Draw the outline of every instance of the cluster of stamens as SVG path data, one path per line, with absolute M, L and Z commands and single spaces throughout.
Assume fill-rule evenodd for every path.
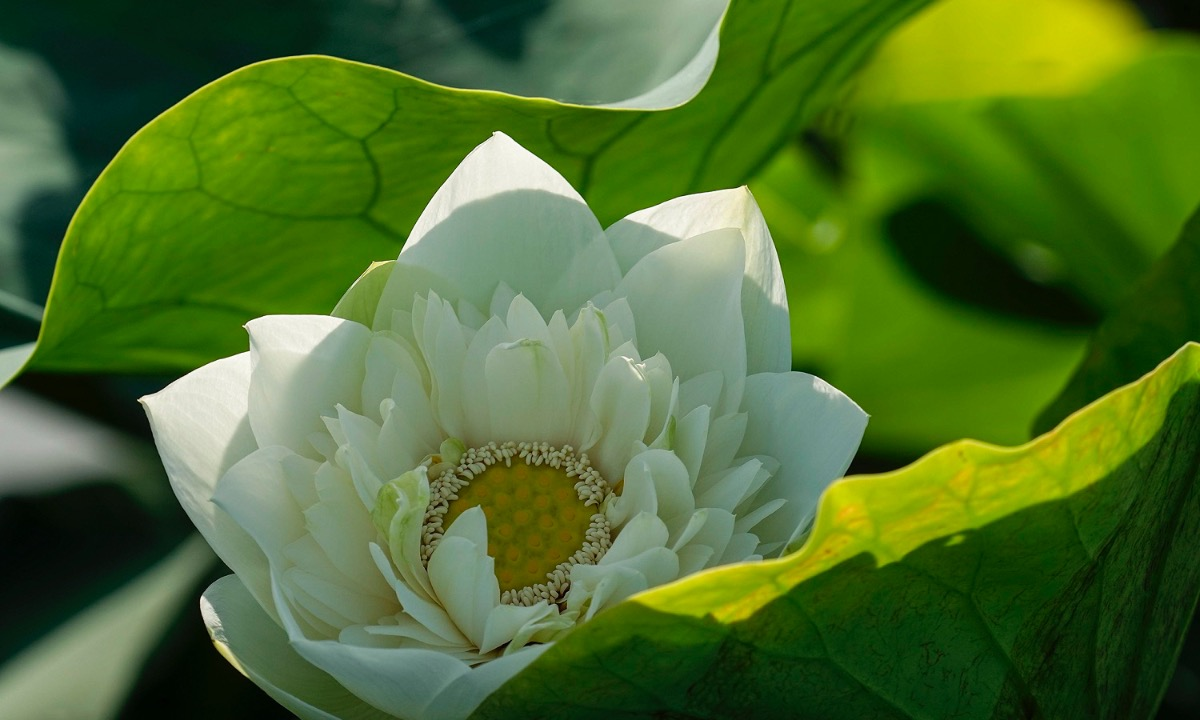
M 497 464 L 512 469 L 515 460 L 536 469 L 545 466 L 559 470 L 568 478 L 575 480 L 573 489 L 583 508 L 594 508 L 580 547 L 545 575 L 546 581 L 516 588 L 501 588 L 501 603 L 529 607 L 543 600 L 553 604 L 563 602 L 570 587 L 571 572 L 574 565 L 595 565 L 612 545 L 611 528 L 601 506 L 612 492 L 607 483 L 590 464 L 586 452 L 577 456 L 571 446 L 553 447 L 547 443 L 515 442 L 491 443 L 465 450 L 456 466 L 441 462 L 430 464 L 430 501 L 425 514 L 422 531 L 421 558 L 426 565 L 444 534 L 453 501 L 458 500 L 475 479 Z

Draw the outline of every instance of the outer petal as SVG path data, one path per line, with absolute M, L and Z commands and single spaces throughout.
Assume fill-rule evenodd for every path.
M 740 399 L 740 389 L 746 373 L 746 353 L 741 304 L 742 269 L 744 261 L 744 243 L 739 229 L 723 229 L 667 244 L 647 254 L 630 269 L 613 294 L 626 297 L 635 317 L 638 350 L 644 357 L 662 351 L 677 375 L 684 380 L 715 370 L 721 371 L 724 378 L 723 398 L 729 409 L 735 409 Z
M 334 641 L 314 641 L 292 636 L 292 645 L 301 656 L 329 674 L 353 693 L 377 708 L 404 720 L 415 720 L 422 717 L 422 710 L 455 679 L 471 670 L 466 664 L 441 651 L 418 649 L 391 649 L 354 646 Z
M 799 372 L 758 374 L 747 378 L 743 406 L 748 416 L 747 428 L 739 455 L 767 455 L 779 460 L 781 467 L 759 492 L 758 497 L 763 502 L 775 498 L 786 498 L 786 504 L 759 524 L 755 530 L 763 545 L 793 542 L 815 512 L 818 498 L 830 483 L 844 474 L 860 443 L 868 418 L 865 412 L 848 397 L 819 378 Z
M 249 399 L 249 422 L 260 445 L 283 445 L 303 454 L 307 452 L 309 434 L 326 431 L 320 416 L 336 417 L 335 406 L 340 403 L 355 411 L 359 410 L 365 370 L 365 358 L 371 338 L 370 329 L 357 323 L 326 316 L 267 316 L 253 320 L 246 326 L 250 336 L 252 366 Z
M 433 290 L 446 298 L 465 299 L 481 310 L 488 309 L 499 281 L 528 297 L 547 318 L 557 309 L 575 310 L 596 293 L 613 288 L 619 278 L 616 262 L 597 220 L 579 195 L 555 170 L 503 134 L 497 133 L 469 154 L 434 196 L 412 230 L 382 297 L 380 309 L 409 308 L 414 294 Z
M 211 501 L 218 481 L 232 465 L 258 449 L 248 421 L 248 390 L 250 382 L 250 353 L 243 353 L 204 366 L 179 379 L 160 392 L 140 399 L 149 419 L 156 445 L 176 496 L 191 520 L 224 563 L 238 575 L 263 606 L 273 613 L 267 560 L 251 536 Z
M 606 232 L 623 274 L 646 255 L 664 245 L 721 228 L 739 228 L 745 240 L 745 279 L 742 285 L 742 312 L 745 323 L 747 366 L 749 373 L 788 371 L 791 366 L 790 327 L 785 289 L 777 254 L 762 214 L 748 189 L 744 187 L 680 197 L 635 213 L 614 224 Z
M 482 664 L 459 676 L 439 694 L 426 708 L 422 716 L 423 720 L 457 720 L 468 716 L 489 695 L 527 666 L 542 653 L 549 649 L 550 643 L 524 647 L 520 650 Z
M 218 580 L 210 586 L 201 599 L 202 615 L 217 648 L 227 660 L 284 707 L 304 719 L 334 720 L 338 718 L 361 720 L 391 717 L 362 701 L 328 675 L 306 661 L 293 650 L 284 631 L 267 615 L 236 576 L 230 575 Z

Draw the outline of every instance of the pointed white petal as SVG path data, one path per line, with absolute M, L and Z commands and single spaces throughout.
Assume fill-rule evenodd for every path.
M 260 446 L 283 445 L 303 454 L 309 454 L 307 435 L 325 429 L 320 416 L 335 416 L 335 407 L 339 402 L 354 410 L 359 410 L 364 374 L 364 362 L 371 335 L 369 328 L 357 323 L 325 316 L 267 316 L 250 321 L 246 326 L 250 336 L 251 374 L 249 405 L 250 424 Z
M 599 425 L 599 440 L 589 453 L 594 465 L 605 478 L 617 479 L 634 452 L 634 442 L 640 442 L 647 433 L 651 409 L 651 389 L 635 363 L 628 358 L 616 357 L 606 363 L 599 373 L 590 400 L 590 407 Z
M 649 512 L 642 512 L 635 516 L 623 527 L 618 532 L 612 546 L 598 563 L 599 566 L 616 564 L 652 548 L 665 547 L 668 541 L 668 529 L 659 517 Z M 578 565 L 576 569 L 584 567 L 593 567 Z
M 547 317 L 558 308 L 574 309 L 599 292 L 613 287 L 619 277 L 617 266 L 597 220 L 582 199 L 555 170 L 499 132 L 469 154 L 431 200 L 414 227 L 389 280 L 381 305 L 407 309 L 414 294 L 434 290 L 445 297 L 466 299 L 480 309 L 488 308 L 499 281 L 526 295 Z M 588 259 L 585 267 L 575 259 L 583 254 Z
M 776 498 L 785 498 L 788 503 L 759 524 L 755 532 L 764 544 L 776 542 L 791 543 L 815 512 L 818 498 L 830 483 L 844 474 L 859 445 L 869 417 L 851 399 L 820 379 L 804 373 L 791 372 L 779 374 L 758 374 L 747 379 L 743 407 L 749 418 L 740 455 L 764 454 L 780 461 L 780 468 L 758 493 L 761 502 Z
M 210 586 L 201 599 L 202 615 L 215 645 L 227 660 L 283 706 L 305 720 L 381 720 L 389 716 L 364 702 L 328 675 L 299 656 L 289 644 L 287 635 L 263 610 L 236 576 L 230 575 L 218 580 Z
M 464 434 L 462 438 L 468 446 L 476 446 L 491 441 L 491 417 L 489 408 L 486 364 L 489 353 L 498 346 L 510 342 L 512 338 L 501 318 L 493 316 L 481 326 L 470 341 L 463 361 L 462 376 L 464 415 Z
M 494 347 L 488 354 L 485 363 L 488 409 L 491 421 L 491 439 L 498 441 L 544 441 L 559 446 L 568 439 L 570 399 L 565 374 L 556 353 L 548 346 L 538 341 L 522 340 Z
M 705 444 L 701 469 L 701 479 L 699 487 L 704 484 L 706 476 L 726 470 L 732 463 L 744 441 L 748 419 L 746 413 L 735 413 L 715 418 L 710 422 L 708 436 Z M 746 451 L 739 454 L 748 454 Z
M 547 324 L 538 310 L 524 295 L 519 295 L 514 298 L 507 311 L 505 322 L 513 340 L 528 339 L 540 342 L 548 346 L 552 344 Z
M 420 324 L 419 338 L 431 379 L 430 400 L 438 424 L 448 436 L 462 438 L 465 426 L 463 402 L 462 369 L 467 347 L 468 338 L 451 305 L 432 295 L 425 306 L 425 311 L 420 318 L 414 313 L 414 330 Z
M 250 382 L 250 354 L 243 353 L 204 366 L 179 379 L 160 392 L 141 399 L 174 493 L 190 519 L 224 563 L 241 577 L 258 600 L 273 613 L 266 558 L 251 537 L 230 516 L 211 501 L 219 479 L 231 466 L 257 449 L 248 418 L 248 394 Z
M 479 648 L 479 653 L 488 653 L 502 645 L 511 641 L 523 627 L 540 622 L 558 615 L 557 608 L 551 606 L 545 601 L 541 601 L 531 606 L 497 605 L 489 612 L 485 626 L 483 642 Z
M 485 627 L 488 615 L 500 602 L 499 584 L 494 571 L 494 560 L 487 555 L 486 520 L 481 508 L 477 506 L 464 511 L 447 530 L 429 560 L 428 567 L 429 578 L 437 597 L 449 616 L 476 647 L 483 644 Z
M 703 405 L 690 411 L 677 423 L 676 430 L 674 451 L 688 470 L 690 484 L 694 488 L 698 479 L 709 432 L 710 419 L 710 407 Z
M 740 231 L 726 228 L 665 245 L 648 254 L 629 270 L 614 292 L 626 297 L 636 319 L 638 350 L 645 356 L 661 351 L 667 358 L 674 372 L 683 380 L 714 370 L 722 371 L 725 382 L 722 403 L 732 411 L 741 399 L 735 392 L 746 371 L 746 348 L 741 306 L 741 292 L 744 245 Z
M 791 366 L 790 327 L 785 289 L 777 254 L 762 214 L 748 189 L 743 187 L 680 197 L 635 213 L 613 225 L 606 232 L 622 272 L 626 273 L 646 255 L 664 245 L 722 228 L 738 228 L 745 240 L 745 263 L 741 297 L 741 309 L 745 322 L 747 367 L 749 373 L 788 371 Z

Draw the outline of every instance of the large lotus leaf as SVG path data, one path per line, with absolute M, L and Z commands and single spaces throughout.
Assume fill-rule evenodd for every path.
M 494 130 L 504 131 L 552 164 L 582 191 L 603 221 L 610 222 L 633 210 L 687 192 L 740 184 L 833 97 L 844 79 L 887 30 L 928 0 L 825 0 L 803 3 L 738 1 L 731 4 L 721 26 L 721 52 L 711 77 L 697 96 L 680 107 L 657 112 L 582 107 L 486 92 L 444 89 L 392 71 L 321 57 L 283 59 L 248 67 L 206 87 L 157 119 L 134 137 L 102 175 L 78 211 L 65 240 L 33 366 L 43 369 L 147 370 L 189 367 L 238 350 L 245 342 L 238 325 L 254 316 L 272 312 L 329 312 L 339 295 L 371 261 L 395 256 L 419 210 L 458 161 Z
M 1075 94 L 1134 58 L 1149 36 L 1133 3 L 1123 0 L 942 0 L 921 13 L 884 42 L 873 60 L 856 81 L 856 103 L 867 106 L 963 98 Z
M 1146 372 L 1176 347 L 1187 341 L 1200 341 L 1200 211 L 1186 225 L 1177 243 L 1137 284 L 1120 307 L 1105 320 L 1092 339 L 1085 358 L 1061 393 L 1038 419 L 1037 428 L 1050 427 L 1074 410 Z
M 1120 389 L 1072 417 L 1056 430 L 1022 447 L 1004 448 L 967 441 L 947 445 L 901 471 L 842 480 L 826 491 L 811 536 L 801 550 L 779 560 L 709 571 L 635 597 L 574 631 L 484 702 L 476 718 L 738 717 L 887 718 L 948 718 L 1079 717 L 1135 720 L 1152 716 L 1166 685 L 1200 589 L 1200 485 L 1200 346 L 1193 343 L 1138 383 Z
M 788 284 L 795 363 L 822 375 L 860 402 L 873 416 L 863 448 L 903 457 L 964 437 L 1008 444 L 1024 441 L 1039 411 L 1063 387 L 1081 356 L 1088 335 L 1140 274 L 1167 247 L 1200 196 L 1200 136 L 1190 130 L 1200 121 L 1200 87 L 1188 80 L 1200 71 L 1200 47 L 1193 42 L 1149 43 L 1138 59 L 1084 95 L 920 103 L 864 110 L 842 141 L 846 151 L 841 183 L 823 179 L 799 150 L 781 154 L 752 185 L 776 239 Z M 1184 336 L 1137 368 L 1142 373 L 1188 338 Z
M 984 228 L 986 239 L 1039 280 L 1071 287 L 1101 312 L 1113 309 L 1130 286 L 1171 244 L 1200 197 L 1200 135 L 1193 131 L 1200 122 L 1200 44 L 1192 39 L 1155 42 L 1133 62 L 1082 95 L 1066 97 L 1012 98 L 907 105 L 863 113 L 851 151 L 864 202 L 879 216 L 918 197 L 938 196 L 953 204 Z
M 318 46 L 321 53 L 369 62 L 452 87 L 485 89 L 581 104 L 617 104 L 640 107 L 663 107 L 684 101 L 703 85 L 716 50 L 713 33 L 730 0 L 608 0 L 599 3 L 594 0 L 443 0 L 421 3 L 382 3 L 372 0 L 335 0 L 329 4 L 328 34 Z
M 1033 322 L 949 299 L 916 276 L 866 217 L 857 214 L 852 200 L 839 197 L 798 147 L 780 154 L 751 186 L 772 230 L 787 283 L 795 364 L 825 378 L 852 396 L 873 416 L 863 441 L 863 450 L 895 456 L 914 455 L 964 436 L 1012 445 L 1024 441 L 1039 406 L 1060 388 L 1081 355 L 1087 336 L 1086 329 Z M 967 252 L 958 238 L 950 237 L 948 272 L 965 274 Z M 977 270 L 994 278 L 1004 258 L 990 258 L 995 262 Z M 933 243 L 946 228 L 932 227 L 922 242 Z

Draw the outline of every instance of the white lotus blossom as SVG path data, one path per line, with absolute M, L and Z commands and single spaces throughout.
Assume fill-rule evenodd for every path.
M 603 230 L 580 196 L 554 170 L 500 133 L 471 153 L 433 197 L 396 261 L 375 265 L 349 291 L 332 316 L 268 316 L 249 322 L 250 352 L 208 364 L 144 400 L 158 447 L 178 498 L 199 530 L 233 572 L 203 594 L 202 613 L 220 651 L 255 682 L 300 717 L 461 718 L 574 626 L 636 593 L 714 566 L 778 554 L 803 535 L 825 486 L 845 472 L 867 421 L 853 401 L 815 377 L 790 370 L 789 320 L 777 257 L 760 212 L 745 188 L 683 197 L 634 214 Z

